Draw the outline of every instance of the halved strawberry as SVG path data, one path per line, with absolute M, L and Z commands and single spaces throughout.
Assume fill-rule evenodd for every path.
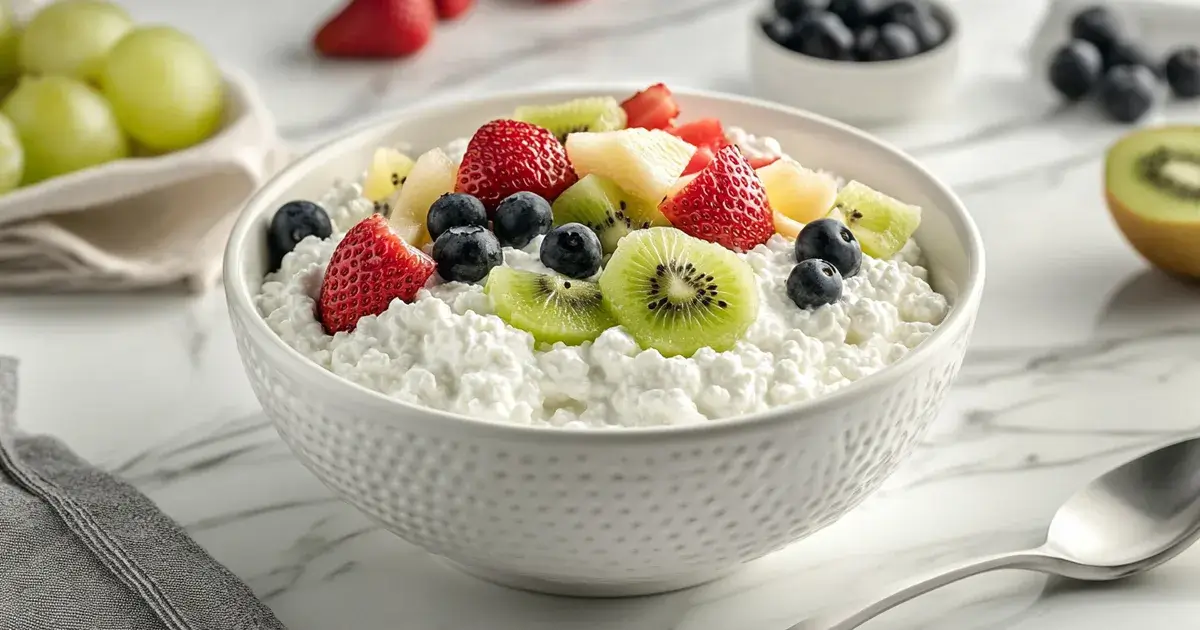
M 563 146 L 551 131 L 529 123 L 512 120 L 494 120 L 479 128 L 469 142 L 458 172 L 455 192 L 471 194 L 483 202 L 490 215 L 502 199 L 514 193 L 524 191 L 533 192 L 552 202 L 565 190 L 578 180 Z
M 697 151 L 693 155 L 683 174 L 689 174 L 698 172 L 707 166 L 712 159 L 715 153 L 728 144 L 721 122 L 714 118 L 707 118 L 667 129 L 668 132 L 697 147 Z
M 771 164 L 779 160 L 779 156 L 770 156 L 768 157 L 757 157 L 748 159 L 748 163 L 756 170 L 763 167 Z
M 313 45 L 323 55 L 333 57 L 400 57 L 412 54 L 423 48 L 431 38 L 436 21 L 436 14 L 433 0 L 351 0 L 340 12 L 328 20 L 314 36 Z
M 395 298 L 410 303 L 436 270 L 435 262 L 427 255 L 407 244 L 389 229 L 387 221 L 377 213 L 358 223 L 348 231 L 336 248 L 326 269 L 319 295 L 319 317 L 327 334 L 353 330 L 361 317 L 383 313 Z
M 644 89 L 620 104 L 627 116 L 627 127 L 632 128 L 637 127 L 649 129 L 666 129 L 672 127 L 676 118 L 680 112 L 671 92 L 664 84 L 659 83 Z
M 723 246 L 736 251 L 746 251 L 764 242 L 775 232 L 773 216 L 763 185 L 738 148 L 731 145 L 719 150 L 706 168 L 701 171 L 675 195 L 664 200 L 658 208 L 675 227 L 688 234 Z

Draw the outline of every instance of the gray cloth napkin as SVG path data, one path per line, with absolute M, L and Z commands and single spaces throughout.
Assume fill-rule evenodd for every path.
M 18 435 L 15 426 L 16 400 L 16 361 L 0 356 L 0 630 L 283 630 L 283 626 L 240 580 L 213 559 L 141 493 L 129 485 L 85 463 L 56 438 Z

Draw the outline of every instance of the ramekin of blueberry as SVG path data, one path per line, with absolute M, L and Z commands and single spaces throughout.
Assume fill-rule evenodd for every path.
M 929 0 L 772 0 L 764 13 L 755 17 L 751 25 L 751 68 L 757 88 L 767 98 L 843 120 L 858 123 L 886 122 L 916 117 L 934 111 L 952 97 L 958 61 L 959 26 L 950 7 Z

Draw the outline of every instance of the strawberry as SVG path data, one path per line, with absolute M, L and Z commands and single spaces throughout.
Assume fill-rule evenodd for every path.
M 482 201 L 490 216 L 501 200 L 513 193 L 524 191 L 533 192 L 552 202 L 578 179 L 563 146 L 549 130 L 529 123 L 512 120 L 494 120 L 479 128 L 469 142 L 458 172 L 455 192 L 471 194 Z
M 410 303 L 436 270 L 436 264 L 429 256 L 407 244 L 390 230 L 387 221 L 377 213 L 360 222 L 348 231 L 336 248 L 327 267 L 319 295 L 319 317 L 327 334 L 353 330 L 361 317 L 383 313 L 395 298 Z
M 752 168 L 736 146 L 730 145 L 717 151 L 712 161 L 675 195 L 664 200 L 658 209 L 675 227 L 692 236 L 715 243 L 736 251 L 746 251 L 766 241 L 775 232 L 772 211 L 768 203 L 765 189 Z
M 706 146 L 697 146 L 696 150 L 684 170 L 681 176 L 694 174 L 704 169 L 711 162 L 714 157 L 713 150 Z
M 773 156 L 769 157 L 757 157 L 748 159 L 748 163 L 756 170 L 763 167 L 771 164 L 775 162 L 779 159 L 779 156 Z
M 436 15 L 433 0 L 353 0 L 322 26 L 313 38 L 313 45 L 321 54 L 331 57 L 381 57 L 390 58 L 406 56 L 421 50 L 431 38 L 436 21 Z
M 728 144 L 721 122 L 714 118 L 708 118 L 665 130 L 670 133 L 697 147 L 697 149 L 683 173 L 685 175 L 698 172 L 707 166 L 712 159 L 715 153 Z
M 452 20 L 461 16 L 471 9 L 475 3 L 475 0 L 435 0 L 438 17 L 443 20 Z
M 661 82 L 644 89 L 620 104 L 627 116 L 627 127 L 638 127 L 649 129 L 666 129 L 672 127 L 675 119 L 679 114 L 680 110 L 669 89 Z

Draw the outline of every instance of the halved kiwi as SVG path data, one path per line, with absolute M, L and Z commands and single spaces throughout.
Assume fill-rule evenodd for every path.
M 1113 218 L 1132 246 L 1151 263 L 1167 271 L 1200 278 L 1200 143 L 1200 127 L 1171 126 L 1139 130 L 1124 137 L 1109 149 L 1106 157 L 1105 180 L 1107 203 Z
M 496 314 L 511 326 L 530 333 L 539 342 L 551 344 L 558 342 L 574 345 L 593 340 L 616 323 L 603 305 L 600 290 L 596 283 L 500 266 L 490 271 L 485 287 L 485 293 L 490 296 Z
M 861 244 L 864 253 L 878 259 L 888 259 L 900 251 L 915 232 L 921 221 L 921 211 L 919 207 L 907 204 L 879 192 L 857 181 L 851 181 L 840 190 L 828 215 L 845 223 Z
M 626 128 L 627 118 L 625 112 L 613 97 L 593 97 L 579 99 L 546 106 L 519 106 L 514 113 L 515 119 L 543 127 L 552 132 L 563 143 L 569 134 L 579 132 L 598 132 L 618 130 Z
M 552 207 L 554 224 L 580 223 L 593 230 L 599 236 L 604 254 L 608 255 L 615 251 L 619 240 L 633 230 L 670 224 L 658 210 L 657 205 L 639 200 L 623 190 L 612 181 L 597 175 L 588 175 L 563 192 L 555 201 Z
M 653 227 L 632 232 L 622 239 L 599 278 L 600 293 L 611 314 L 643 348 L 654 348 L 665 356 L 691 356 L 700 348 L 709 347 L 718 352 L 731 349 L 756 319 L 759 305 L 758 289 L 752 269 L 746 262 L 724 247 L 689 236 L 675 228 Z

